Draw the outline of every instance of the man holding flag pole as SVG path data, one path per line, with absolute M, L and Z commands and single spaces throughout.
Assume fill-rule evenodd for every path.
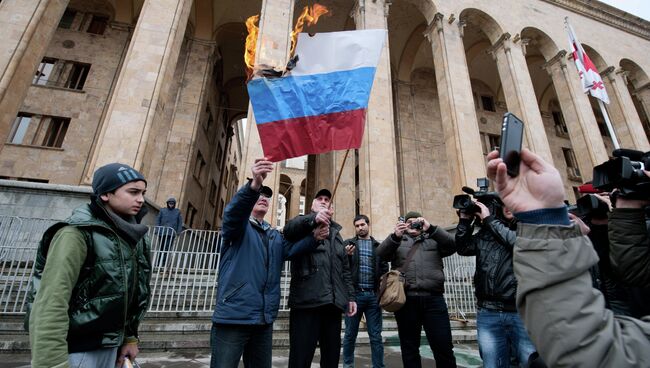
M 569 50 L 570 50 L 580 77 L 584 93 L 588 92 L 597 99 L 602 114 L 604 118 L 615 149 L 619 149 L 620 146 L 618 141 L 608 114 L 603 102 L 609 104 L 609 98 L 602 79 L 598 71 L 593 63 L 584 50 L 569 22 L 568 17 L 565 17 L 565 28 L 568 34 L 569 40 Z

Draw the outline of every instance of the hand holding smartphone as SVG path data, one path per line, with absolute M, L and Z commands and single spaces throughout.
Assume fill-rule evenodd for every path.
M 506 165 L 508 175 L 512 177 L 518 176 L 520 163 L 520 154 L 522 145 L 524 126 L 523 122 L 513 114 L 508 112 L 503 116 L 503 121 L 499 151 L 500 157 Z

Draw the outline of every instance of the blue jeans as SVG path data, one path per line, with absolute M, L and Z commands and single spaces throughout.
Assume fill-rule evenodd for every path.
M 514 355 L 518 358 L 520 366 L 525 367 L 529 357 L 536 349 L 529 337 L 520 317 L 518 313 L 514 312 L 503 312 L 480 308 L 479 307 L 477 317 L 478 341 L 480 354 L 485 368 L 506 368 L 510 367 L 510 356 Z M 511 347 L 515 350 L 512 355 L 510 349 Z
M 263 368 L 272 368 L 272 340 L 273 324 L 260 325 L 218 324 L 213 323 L 211 333 L 211 368 L 237 368 L 243 354 L 244 367 Z
M 384 353 L 382 337 L 382 311 L 378 303 L 377 296 L 373 291 L 363 291 L 356 294 L 357 312 L 353 317 L 345 316 L 345 332 L 343 344 L 343 368 L 349 368 L 354 367 L 354 354 L 357 335 L 362 314 L 366 315 L 366 325 L 369 336 L 371 348 L 372 368 L 384 368 Z

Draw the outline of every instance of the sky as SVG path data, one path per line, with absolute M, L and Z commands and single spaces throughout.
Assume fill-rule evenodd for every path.
M 598 0 L 609 5 L 617 8 L 639 17 L 644 19 L 650 21 L 650 1 L 646 0 Z

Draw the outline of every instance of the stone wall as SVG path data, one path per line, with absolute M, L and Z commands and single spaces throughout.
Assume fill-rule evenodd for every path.
M 89 202 L 89 197 L 92 193 L 92 189 L 86 186 L 60 185 L 0 180 L 0 213 L 5 216 L 59 220 L 64 220 L 70 215 L 73 209 Z M 147 198 L 145 204 L 149 210 L 142 223 L 149 225 L 153 225 L 160 208 Z
M 105 35 L 97 35 L 84 32 L 58 28 L 44 56 L 46 57 L 92 64 L 82 91 L 53 86 L 31 86 L 21 107 L 20 112 L 71 118 L 67 132 L 61 148 L 54 148 L 37 146 L 6 144 L 0 153 L 0 169 L 2 176 L 45 180 L 55 184 L 77 185 L 83 183 L 83 174 L 91 154 L 96 134 L 103 116 L 109 94 L 128 40 L 129 30 L 115 25 L 107 27 Z M 31 124 L 38 123 L 33 120 Z

